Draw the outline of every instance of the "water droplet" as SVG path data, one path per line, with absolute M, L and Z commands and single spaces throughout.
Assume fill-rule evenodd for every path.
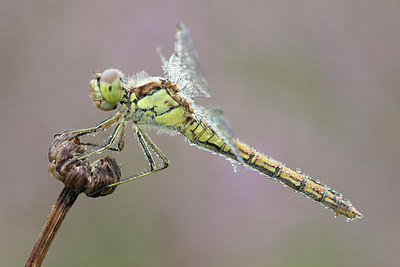
M 237 169 L 237 165 L 236 164 L 232 162 L 232 164 L 233 170 L 236 174 L 238 170 Z
M 296 172 L 300 174 L 302 172 L 300 168 L 296 168 Z

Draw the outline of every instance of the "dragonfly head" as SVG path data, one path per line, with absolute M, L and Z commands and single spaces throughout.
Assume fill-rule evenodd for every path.
M 108 69 L 103 72 L 94 74 L 94 78 L 90 82 L 90 86 L 91 96 L 94 101 L 96 106 L 100 109 L 105 111 L 109 111 L 115 109 L 120 101 L 123 95 L 124 90 L 124 86 L 122 78 L 122 74 L 119 70 L 115 69 Z

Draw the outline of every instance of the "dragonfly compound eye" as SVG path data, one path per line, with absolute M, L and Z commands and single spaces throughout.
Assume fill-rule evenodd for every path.
M 117 104 L 120 100 L 122 96 L 123 92 L 123 84 L 121 80 L 121 73 L 119 70 L 113 69 L 108 69 L 102 73 L 99 83 L 100 91 L 105 100 L 111 104 Z
M 102 110 L 108 111 L 116 108 L 123 95 L 124 86 L 122 80 L 122 76 L 120 71 L 116 69 L 109 69 L 100 74 L 96 74 L 95 77 L 90 83 L 91 96 L 95 102 L 96 106 Z

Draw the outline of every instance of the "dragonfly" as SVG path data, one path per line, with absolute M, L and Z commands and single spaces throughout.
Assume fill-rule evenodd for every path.
M 185 25 L 181 23 L 176 28 L 174 51 L 168 60 L 162 55 L 160 47 L 155 47 L 162 61 L 162 67 L 165 77 L 159 77 L 151 76 L 144 72 L 137 73 L 131 77 L 127 77 L 120 71 L 116 69 L 108 69 L 100 73 L 95 73 L 93 79 L 89 82 L 90 93 L 95 105 L 101 110 L 105 111 L 118 110 L 113 116 L 91 127 L 72 131 L 75 137 L 84 135 L 93 134 L 114 127 L 111 135 L 102 145 L 98 145 L 90 152 L 78 158 L 80 160 L 106 150 L 120 151 L 124 148 L 126 124 L 130 123 L 148 161 L 150 169 L 138 174 L 126 178 L 102 188 L 101 190 L 134 180 L 166 169 L 170 164 L 168 159 L 142 128 L 150 126 L 163 132 L 179 133 L 191 143 L 201 148 L 223 156 L 233 162 L 245 166 L 285 185 L 328 208 L 350 220 L 363 217 L 355 207 L 338 192 L 300 172 L 287 167 L 282 163 L 256 150 L 233 136 L 230 125 L 220 108 L 212 106 L 206 108 L 196 104 L 195 98 L 204 97 L 210 97 L 209 87 L 200 67 L 197 52 L 189 32 Z M 155 156 L 159 156 L 160 162 L 156 163 Z

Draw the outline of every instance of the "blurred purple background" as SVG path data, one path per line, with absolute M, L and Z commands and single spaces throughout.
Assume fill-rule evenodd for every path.
M 54 134 L 70 128 L 85 128 L 111 115 L 96 109 L 89 97 L 88 82 L 93 72 L 114 66 L 129 74 L 144 70 L 153 75 L 161 75 L 160 60 L 154 49 L 155 44 L 161 44 L 166 55 L 172 52 L 176 22 L 184 22 L 190 30 L 200 55 L 200 60 L 213 95 L 212 99 L 200 99 L 199 104 L 220 106 L 230 120 L 235 136 L 293 168 L 301 167 L 302 171 L 343 193 L 364 215 L 363 219 L 348 223 L 343 217 L 335 218 L 332 212 L 253 171 L 240 167 L 236 173 L 225 159 L 188 145 L 182 137 L 150 134 L 173 164 L 166 171 L 119 187 L 112 196 L 94 200 L 81 196 L 66 218 L 44 262 L 45 266 L 375 266 L 399 266 L 398 248 L 400 217 L 399 213 L 400 105 L 400 1 L 163 1 L 159 0 L 136 3 L 131 1 L 3 1 L 0 5 L 0 81 L 1 146 L 0 161 L 2 185 L 0 189 L 0 261 L 3 266 L 23 266 L 62 185 L 47 174 L 47 152 Z M 145 159 L 130 132 L 125 148 L 119 157 L 125 176 L 147 167 Z

